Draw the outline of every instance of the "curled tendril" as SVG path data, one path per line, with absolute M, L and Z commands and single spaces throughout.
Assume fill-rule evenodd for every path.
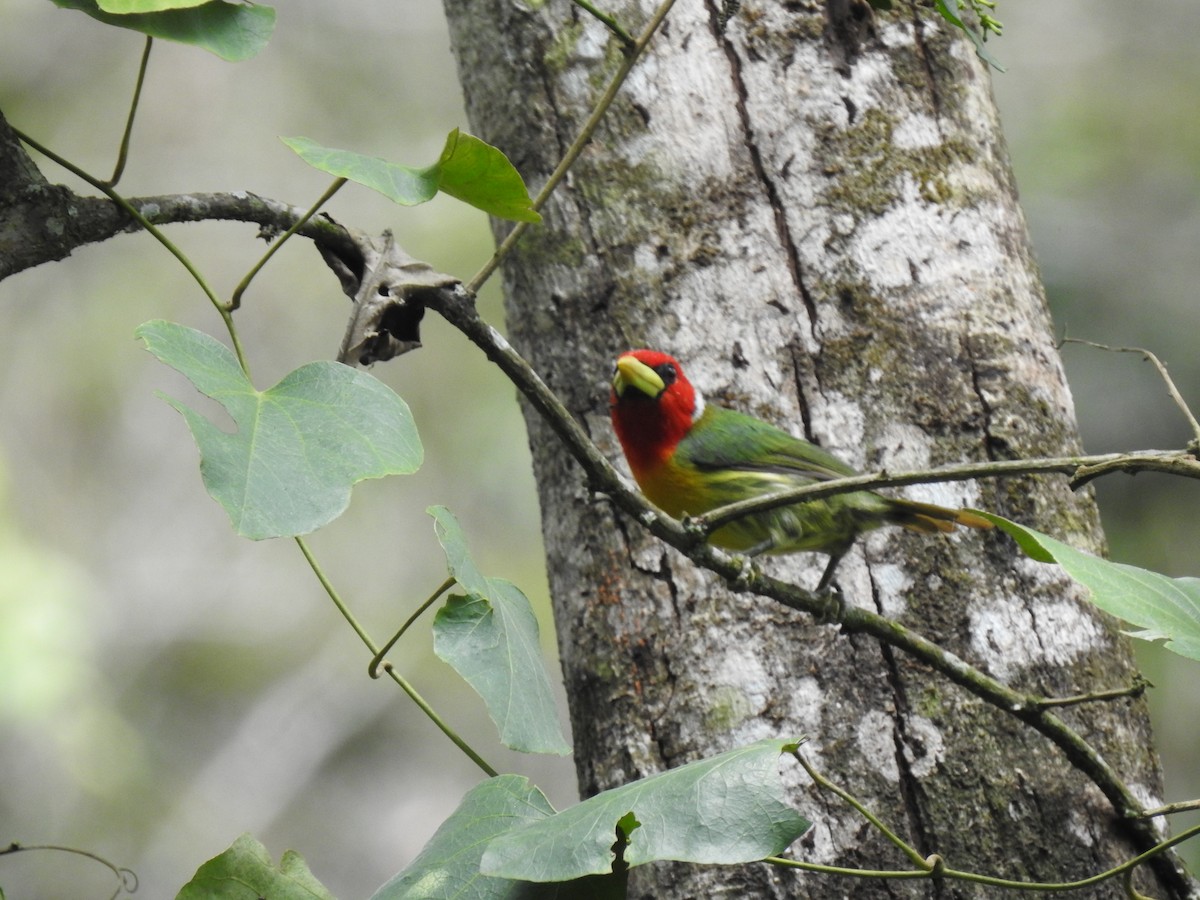
M 59 845 L 28 845 L 24 846 L 14 842 L 6 848 L 0 850 L 0 856 L 31 851 L 54 851 L 81 856 L 99 863 L 110 870 L 117 879 L 117 887 L 110 896 L 110 900 L 115 900 L 123 893 L 132 894 L 137 891 L 139 884 L 137 875 L 132 869 L 118 866 L 95 853 L 78 848 Z

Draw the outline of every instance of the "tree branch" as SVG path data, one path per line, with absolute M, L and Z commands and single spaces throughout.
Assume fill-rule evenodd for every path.
M 25 269 L 66 258 L 78 248 L 141 229 L 120 206 L 108 198 L 82 196 L 61 185 L 49 184 L 22 146 L 23 141 L 76 173 L 78 169 L 10 126 L 0 114 L 0 281 Z M 247 192 L 189 193 L 126 199 L 153 225 L 215 220 L 257 223 L 263 237 L 282 233 L 302 219 L 307 210 Z M 358 252 L 351 231 L 323 215 L 307 221 L 298 233 L 343 258 Z

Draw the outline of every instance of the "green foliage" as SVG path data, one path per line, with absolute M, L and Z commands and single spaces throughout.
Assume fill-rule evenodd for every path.
M 999 36 L 1003 28 L 1003 24 L 990 15 L 989 11 L 995 8 L 994 0 L 953 0 L 955 8 L 951 9 L 948 0 L 935 0 L 934 5 L 935 9 L 944 19 L 959 29 L 970 38 L 974 45 L 979 58 L 1000 72 L 1005 72 L 1004 68 L 986 49 L 985 42 L 989 33 Z M 957 13 L 967 7 L 968 3 L 979 21 L 982 32 L 978 32 L 966 24 Z
M 538 886 L 480 874 L 479 861 L 490 840 L 524 824 L 541 821 L 555 812 L 541 791 L 523 776 L 502 775 L 483 782 L 467 793 L 454 813 L 444 822 L 412 863 L 386 883 L 372 896 L 372 900 L 423 900 L 427 898 L 455 897 L 464 900 L 508 900 L 583 896 L 577 890 L 559 895 L 559 886 Z
M 333 895 L 311 874 L 303 857 L 290 850 L 285 852 L 278 866 L 273 863 L 265 847 L 247 834 L 239 837 L 229 849 L 200 866 L 193 878 L 176 894 L 176 900 L 288 900 L 334 900 Z
M 228 3 L 221 0 L 201 0 L 200 4 L 185 0 L 52 0 L 58 7 L 79 10 L 106 24 L 129 29 L 157 38 L 165 39 L 202 48 L 227 61 L 236 62 L 252 58 L 265 47 L 274 29 L 276 11 L 270 7 L 248 3 Z
M 1165 640 L 1165 648 L 1183 656 L 1200 660 L 1200 578 L 1189 577 L 1173 578 L 1133 566 L 1111 562 L 1077 550 L 1044 534 L 995 515 L 981 513 L 1013 537 L 1027 556 L 1041 562 L 1058 562 L 1069 576 L 1090 589 L 1094 603 L 1103 610 L 1140 628 L 1132 636 L 1148 641 Z
M 496 900 L 520 897 L 622 897 L 625 868 L 658 860 L 676 860 L 715 864 L 734 864 L 758 860 L 781 852 L 811 825 L 779 800 L 778 761 L 795 743 L 777 739 L 762 741 L 607 791 L 557 814 L 541 792 L 520 775 L 500 775 L 471 790 L 414 861 L 379 890 L 371 900 L 414 900 L 433 896 Z M 570 889 L 545 893 L 524 882 L 570 884 Z
M 254 539 L 299 535 L 315 530 L 340 515 L 348 505 L 352 485 L 363 479 L 415 472 L 422 462 L 422 448 L 407 404 L 371 375 L 334 362 L 318 361 L 296 369 L 268 391 L 255 390 L 230 350 L 207 334 L 162 320 L 144 323 L 135 332 L 158 359 L 185 375 L 198 390 L 221 403 L 233 419 L 238 430 L 230 435 L 178 401 L 166 398 L 187 420 L 201 453 L 201 473 L 208 492 L 226 509 L 238 534 Z
M 505 746 L 524 752 L 568 754 L 571 748 L 561 733 L 549 677 L 546 672 L 540 647 L 538 624 L 528 598 L 508 580 L 482 576 L 470 556 L 458 520 L 445 507 L 435 506 L 428 510 L 435 520 L 438 538 L 446 554 L 450 574 L 467 591 L 467 595 L 452 595 L 434 619 L 434 652 L 457 671 L 483 698 Z
M 513 830 L 493 840 L 482 857 L 481 869 L 485 874 L 532 881 L 562 881 L 611 871 L 613 861 L 612 846 L 621 822 L 633 833 L 623 833 L 628 842 L 623 859 L 631 867 L 662 859 L 711 864 L 746 863 L 778 854 L 809 828 L 811 823 L 777 799 L 781 789 L 778 773 L 779 755 L 796 745 L 791 740 L 769 739 L 648 777 L 602 793 L 560 813 Z M 624 817 L 632 812 L 640 826 Z
M 497 217 L 518 221 L 541 222 L 541 216 L 531 208 L 531 200 L 520 175 L 501 151 L 477 138 L 454 129 L 449 134 L 439 159 L 428 167 L 410 167 L 348 151 L 324 147 L 305 137 L 280 138 L 310 166 L 335 176 L 345 178 L 375 190 L 400 205 L 411 206 L 429 201 L 440 191 Z

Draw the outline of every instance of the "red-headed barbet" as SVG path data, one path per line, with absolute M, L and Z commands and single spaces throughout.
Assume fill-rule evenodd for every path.
M 678 361 L 665 353 L 643 349 L 628 352 L 617 358 L 610 400 L 612 422 L 635 480 L 648 499 L 672 517 L 697 516 L 735 502 L 857 474 L 851 467 L 820 448 L 755 417 L 707 403 L 685 376 Z M 718 527 L 708 538 L 713 545 L 752 556 L 808 551 L 827 553 L 831 558 L 816 590 L 823 591 L 829 586 L 838 562 L 860 533 L 890 524 L 928 533 L 953 531 L 955 524 L 984 530 L 992 523 L 970 512 L 880 495 L 870 491 L 860 490 L 753 513 Z

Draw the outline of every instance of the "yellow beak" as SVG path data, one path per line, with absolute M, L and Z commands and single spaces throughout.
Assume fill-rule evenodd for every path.
M 630 354 L 618 358 L 612 382 L 613 389 L 618 397 L 622 396 L 625 390 L 631 387 L 652 398 L 656 398 L 662 393 L 666 386 L 662 379 L 654 370 Z

